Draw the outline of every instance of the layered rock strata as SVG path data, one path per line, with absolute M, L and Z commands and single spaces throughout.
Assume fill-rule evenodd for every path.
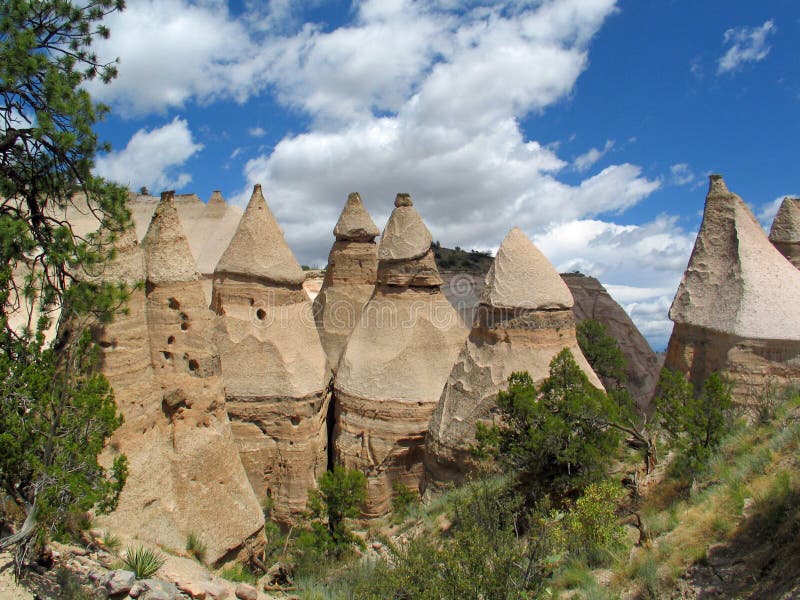
M 376 281 L 378 260 L 375 239 L 380 233 L 364 206 L 358 193 L 351 193 L 333 230 L 335 241 L 330 252 L 323 284 L 313 304 L 315 318 L 322 343 L 328 358 L 329 366 L 335 371 L 347 339 L 358 321 L 362 310 L 372 295 Z
M 214 565 L 236 557 L 245 542 L 263 543 L 263 514 L 241 466 L 225 407 L 219 357 L 213 342 L 213 314 L 208 310 L 198 275 L 170 193 L 165 193 L 140 248 L 131 229 L 124 234 L 118 245 L 118 256 L 103 275 L 105 279 L 132 285 L 145 278 L 147 286 L 133 290 L 127 312 L 96 332 L 102 351 L 102 370 L 111 383 L 125 423 L 113 434 L 105 459 L 122 452 L 128 457 L 129 476 L 116 511 L 102 520 L 110 529 L 171 548 L 183 548 L 190 533 L 198 535 L 206 546 L 206 559 Z
M 497 392 L 505 386 L 511 372 L 526 371 L 538 382 L 548 376 L 550 362 L 561 350 L 568 348 L 592 384 L 602 389 L 602 385 L 578 347 L 572 310 L 573 299 L 569 289 L 549 262 L 520 229 L 514 227 L 503 241 L 487 275 L 472 330 L 452 368 L 431 421 L 426 442 L 425 464 L 428 484 L 434 489 L 447 482 L 462 480 L 474 465 L 469 448 L 475 443 L 475 429 L 478 421 L 492 422 L 496 409 Z
M 423 461 L 424 440 L 430 418 L 467 331 L 440 289 L 441 282 L 431 251 L 431 236 L 407 194 L 398 194 L 393 212 L 386 226 L 378 250 L 378 272 L 375 292 L 362 311 L 360 319 L 350 336 L 340 360 L 335 382 L 335 457 L 340 464 L 366 472 L 368 479 L 366 516 L 383 515 L 390 510 L 393 487 L 398 484 L 416 491 L 420 489 L 424 475 Z
M 769 238 L 772 243 L 796 268 L 800 269 L 800 198 L 785 197 L 772 224 Z
M 304 510 L 308 492 L 328 466 L 326 420 L 329 400 L 326 359 L 315 324 L 310 301 L 302 286 L 305 278 L 301 268 L 285 241 L 282 232 L 266 204 L 260 185 L 256 186 L 236 231 L 214 272 L 212 308 L 218 315 L 216 342 L 220 350 L 228 410 L 242 461 L 253 489 L 262 502 L 271 496 L 275 507 L 273 517 L 286 523 Z
M 687 373 L 697 389 L 712 371 L 718 371 L 732 382 L 735 400 L 747 402 L 761 395 L 768 382 L 778 386 L 796 382 L 800 373 L 800 272 L 778 252 L 768 239 L 757 220 L 739 196 L 729 192 L 721 176 L 712 174 L 701 227 L 686 270 L 669 313 L 674 326 L 667 351 L 665 367 Z

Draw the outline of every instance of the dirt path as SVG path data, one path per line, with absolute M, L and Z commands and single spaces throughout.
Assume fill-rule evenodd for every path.
M 33 595 L 14 581 L 13 570 L 13 562 L 10 554 L 6 553 L 0 553 L 0 600 L 33 600 Z

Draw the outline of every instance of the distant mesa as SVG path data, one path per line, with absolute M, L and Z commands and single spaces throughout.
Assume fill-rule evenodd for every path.
M 712 174 L 701 226 L 689 262 L 669 313 L 674 325 L 664 366 L 687 374 L 697 387 L 715 370 L 732 380 L 737 401 L 746 402 L 760 392 L 769 380 L 778 385 L 788 384 L 800 375 L 800 276 L 800 272 L 772 245 L 755 217 L 740 197 L 728 190 L 721 176 Z

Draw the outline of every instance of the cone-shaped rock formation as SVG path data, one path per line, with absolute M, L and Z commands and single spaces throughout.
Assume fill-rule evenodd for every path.
M 260 186 L 256 184 L 249 204 L 230 243 L 215 270 L 211 308 L 219 315 L 216 339 L 221 355 L 228 410 L 242 461 L 256 495 L 263 501 L 269 496 L 274 499 L 276 519 L 286 522 L 304 510 L 308 491 L 327 467 L 327 411 L 328 407 L 326 359 L 313 318 L 311 303 L 302 287 L 304 275 L 266 203 Z
M 367 515 L 384 515 L 390 508 L 393 484 L 397 483 L 418 491 L 423 479 L 424 440 L 430 418 L 467 330 L 439 288 L 441 283 L 431 250 L 431 236 L 407 194 L 399 194 L 379 246 L 378 282 L 374 294 L 365 307 L 341 357 L 335 381 L 336 410 L 335 451 L 337 461 L 348 467 L 361 469 L 368 476 L 368 497 L 365 511 Z
M 506 386 L 508 376 L 515 371 L 527 371 L 537 382 L 549 376 L 549 363 L 563 348 L 568 348 L 593 385 L 602 389 L 602 385 L 587 362 L 577 343 L 570 291 L 553 266 L 519 228 L 513 228 L 504 240 L 486 277 L 486 284 L 472 329 L 451 371 L 431 421 L 426 444 L 425 463 L 429 484 L 435 487 L 446 482 L 462 480 L 471 468 L 470 445 L 474 445 L 476 422 L 483 420 L 490 421 L 495 410 L 498 391 Z
M 212 341 L 214 315 L 208 310 L 188 244 L 180 224 L 171 193 L 164 194 L 140 249 L 131 230 L 121 237 L 117 258 L 103 277 L 129 284 L 146 277 L 146 290 L 135 290 L 129 302 L 129 311 L 98 332 L 103 352 L 102 368 L 115 390 L 115 397 L 126 422 L 115 432 L 110 447 L 128 457 L 129 476 L 116 511 L 104 519 L 110 528 L 171 548 L 182 548 L 189 533 L 200 533 L 209 563 L 216 564 L 235 557 L 247 539 L 258 543 L 262 536 L 263 514 L 240 463 L 226 410 L 218 355 Z
M 363 205 L 359 193 L 351 193 L 334 229 L 335 241 L 330 252 L 324 280 L 313 306 L 316 321 L 323 346 L 327 355 L 330 368 L 335 370 L 348 337 L 358 321 L 364 306 L 372 295 L 376 281 L 377 269 L 377 246 L 374 240 L 380 233 Z
M 712 371 L 719 371 L 733 382 L 735 398 L 746 402 L 751 395 L 760 393 L 767 379 L 781 385 L 800 375 L 800 274 L 772 245 L 754 216 L 739 196 L 728 191 L 720 175 L 711 175 L 702 224 L 692 254 L 670 311 L 670 318 L 675 322 L 664 366 L 687 373 L 695 385 L 699 386 Z
M 777 213 L 772 225 L 769 238 L 775 247 L 796 267 L 800 270 L 800 198 L 785 197 Z

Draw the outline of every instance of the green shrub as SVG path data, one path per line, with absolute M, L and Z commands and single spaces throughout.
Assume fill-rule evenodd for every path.
M 119 537 L 109 532 L 105 532 L 101 541 L 102 547 L 107 551 L 111 553 L 116 553 L 121 547 L 121 542 Z
M 563 544 L 573 555 L 584 558 L 593 566 L 603 563 L 623 545 L 624 532 L 615 513 L 616 501 L 622 494 L 621 488 L 614 482 L 607 480 L 599 484 L 590 484 L 568 513 L 564 517 L 559 533 L 563 538 Z
M 662 370 L 654 401 L 660 424 L 680 453 L 672 465 L 672 473 L 692 479 L 704 468 L 712 453 L 719 445 L 725 432 L 731 423 L 733 405 L 729 384 L 717 373 L 712 373 L 705 381 L 699 394 L 696 394 L 692 384 L 682 373 L 664 368 Z
M 238 583 L 240 582 L 255 585 L 258 581 L 258 576 L 247 566 L 240 563 L 235 563 L 222 570 L 221 577 L 227 580 Z
M 609 335 L 605 325 L 592 319 L 587 319 L 577 324 L 576 329 L 577 340 L 580 348 L 592 368 L 603 380 L 611 382 L 613 387 L 617 387 L 626 382 L 627 378 L 626 372 L 627 362 L 616 339 Z
M 297 540 L 297 546 L 305 554 L 306 562 L 316 560 L 316 554 L 328 558 L 341 558 L 355 544 L 362 544 L 361 540 L 351 533 L 346 523 L 346 519 L 355 518 L 360 514 L 362 504 L 366 498 L 366 477 L 362 472 L 337 465 L 333 471 L 326 472 L 319 480 L 319 489 L 310 491 L 308 503 L 309 509 L 309 527 L 300 533 Z
M 207 548 L 198 535 L 193 532 L 190 532 L 186 541 L 186 551 L 198 561 L 203 562 Z
M 560 496 L 603 478 L 619 441 L 618 432 L 610 426 L 609 416 L 616 412 L 613 404 L 605 393 L 591 385 L 569 350 L 565 348 L 550 363 L 550 375 L 537 387 L 528 373 L 513 373 L 508 380 L 508 390 L 499 392 L 497 402 L 501 412 L 503 425 L 490 427 L 478 426 L 476 432 L 479 453 L 496 456 L 506 472 L 516 476 L 531 498 L 536 499 L 549 494 Z
M 419 495 L 405 485 L 396 481 L 393 485 L 394 494 L 392 500 L 392 504 L 393 516 L 398 519 L 405 518 L 409 513 L 412 507 L 419 503 Z
M 156 573 L 163 565 L 165 561 L 164 557 L 158 552 L 139 546 L 135 547 L 129 546 L 126 550 L 125 554 L 121 559 L 126 568 L 134 573 L 137 579 L 145 579 L 150 577 Z
M 400 546 L 389 546 L 391 556 L 389 560 L 377 562 L 368 576 L 353 585 L 353 598 L 434 598 L 460 600 L 467 598 L 531 598 L 542 592 L 557 560 L 558 553 L 549 520 L 542 513 L 532 514 L 524 508 L 524 499 L 502 484 L 480 480 L 471 485 L 469 494 L 456 500 L 453 507 L 452 526 L 439 538 L 423 534 Z

